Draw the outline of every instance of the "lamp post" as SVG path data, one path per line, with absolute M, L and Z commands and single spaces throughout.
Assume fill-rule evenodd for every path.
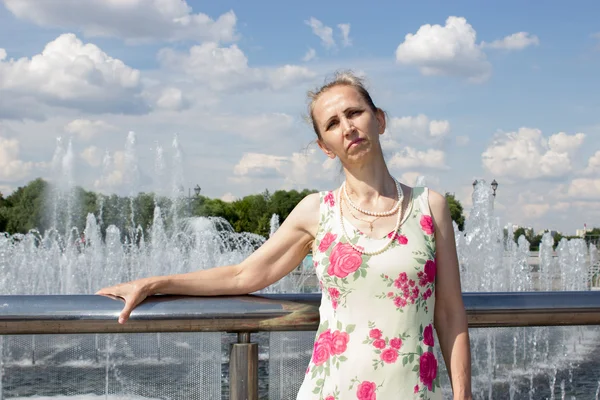
M 491 186 L 493 193 L 494 199 L 495 201 L 496 193 L 497 189 L 499 185 L 497 181 L 494 179 L 491 184 Z M 472 183 L 474 190 L 479 181 L 478 180 L 474 180 L 474 182 Z M 494 201 L 492 204 L 493 207 L 494 203 Z
M 191 190 L 189 187 L 188 192 L 188 215 L 191 216 L 191 204 L 192 198 L 191 194 Z M 198 198 L 200 194 L 201 190 L 201 188 L 197 183 L 196 186 L 194 188 L 195 198 Z

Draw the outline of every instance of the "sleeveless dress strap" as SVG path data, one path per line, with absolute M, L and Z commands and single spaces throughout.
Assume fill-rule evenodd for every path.
M 419 191 L 418 195 L 417 200 L 419 207 L 420 210 L 423 216 L 424 215 L 431 216 L 431 210 L 429 204 L 429 188 L 427 187 L 416 187 L 412 190 Z

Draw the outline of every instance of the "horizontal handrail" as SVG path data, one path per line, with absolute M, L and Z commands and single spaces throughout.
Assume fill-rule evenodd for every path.
M 209 332 L 312 331 L 318 328 L 321 294 L 255 294 L 239 296 L 198 297 L 162 295 L 149 297 L 133 311 L 127 324 L 117 324 L 117 318 L 123 307 L 123 301 L 97 295 L 22 295 L 0 296 L 0 335 L 13 334 L 137 333 L 164 332 Z M 590 325 L 600 325 L 600 291 L 578 291 L 574 292 L 494 292 L 462 293 L 470 328 L 493 327 Z

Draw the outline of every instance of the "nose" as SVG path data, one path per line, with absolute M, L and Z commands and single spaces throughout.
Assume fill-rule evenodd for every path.
M 342 117 L 340 123 L 344 136 L 348 136 L 354 133 L 355 129 L 352 123 L 348 118 L 344 117 Z

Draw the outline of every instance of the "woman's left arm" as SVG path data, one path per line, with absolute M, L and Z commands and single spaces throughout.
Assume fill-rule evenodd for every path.
M 436 301 L 435 299 L 434 323 L 443 356 L 449 375 L 455 400 L 472 400 L 471 377 L 471 356 L 467 317 L 462 297 L 458 260 L 452 222 L 447 202 L 444 196 L 434 191 L 430 191 L 429 202 L 435 229 L 437 274 L 435 285 Z

